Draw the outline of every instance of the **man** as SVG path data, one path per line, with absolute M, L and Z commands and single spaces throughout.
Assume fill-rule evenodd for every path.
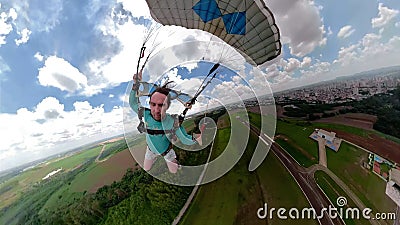
M 176 119 L 172 116 L 166 113 L 166 112 L 170 105 L 171 101 L 169 93 L 170 89 L 164 86 L 162 87 L 158 87 L 150 96 L 150 109 L 145 108 L 143 114 L 147 130 L 153 131 L 153 133 L 149 132 L 146 133 L 147 150 L 146 151 L 144 163 L 144 170 L 148 171 L 151 169 L 153 164 L 158 156 L 163 156 L 166 161 L 168 168 L 171 173 L 176 173 L 179 167 L 175 152 L 172 148 L 171 139 L 174 134 L 184 145 L 193 145 L 197 143 L 201 144 L 201 134 L 196 135 L 195 139 L 188 135 L 183 127 L 176 125 Z M 132 109 L 138 114 L 138 98 L 133 87 L 130 94 L 129 103 Z M 134 81 L 142 79 L 142 71 L 140 71 L 138 75 L 135 74 L 133 78 Z M 172 131 L 174 132 L 163 133 L 161 131 Z

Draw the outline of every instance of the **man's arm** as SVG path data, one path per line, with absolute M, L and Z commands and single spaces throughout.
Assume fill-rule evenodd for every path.
M 129 104 L 131 108 L 132 108 L 134 112 L 138 113 L 138 97 L 136 95 L 136 91 L 132 90 L 131 90 L 129 98 Z
M 188 134 L 187 133 L 185 129 L 181 126 L 180 127 L 175 133 L 178 138 L 181 142 L 182 144 L 187 145 L 193 145 L 197 143 L 202 144 L 201 139 L 201 133 L 199 136 L 198 135 L 194 141 L 193 137 Z
M 133 78 L 134 84 L 130 93 L 129 99 L 129 103 L 130 107 L 134 110 L 134 112 L 138 113 L 138 97 L 136 95 L 137 90 L 133 90 L 136 81 L 140 81 L 142 78 L 142 70 L 140 70 L 139 73 L 134 75 Z

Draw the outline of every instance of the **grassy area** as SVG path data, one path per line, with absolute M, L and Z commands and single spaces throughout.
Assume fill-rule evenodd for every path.
M 396 137 L 391 136 L 375 130 L 366 130 L 359 128 L 345 125 L 329 123 L 319 123 L 313 122 L 311 127 L 318 128 L 323 128 L 321 129 L 328 128 L 335 129 L 344 131 L 349 133 L 358 135 L 362 137 L 367 137 L 372 134 L 375 134 L 379 136 L 397 143 L 400 143 L 400 139 Z
M 332 124 L 326 123 L 317 123 L 313 122 L 312 125 L 313 128 L 317 128 L 324 129 L 324 128 L 341 130 L 352 134 L 355 134 L 362 137 L 368 137 L 368 134 L 372 132 L 360 128 L 344 125 L 339 124 L 335 124 L 331 123 Z
M 127 143 L 126 145 L 125 139 L 123 139 L 115 142 L 104 144 L 104 149 L 98 157 L 98 158 L 100 161 L 112 156 L 113 155 L 118 152 L 128 148 Z
M 394 212 L 395 208 L 394 204 L 385 193 L 385 187 L 386 183 L 381 179 L 370 171 L 362 167 L 362 162 L 366 160 L 369 154 L 362 150 L 354 147 L 344 142 L 343 141 L 338 152 L 331 151 L 330 149 L 327 149 L 327 160 L 328 168 L 332 170 L 340 179 L 348 185 L 351 189 L 363 202 L 367 206 L 371 208 L 375 211 L 386 212 Z M 297 145 L 305 149 L 315 149 L 315 154 L 317 154 L 317 143 L 312 140 L 308 137 L 315 128 L 331 128 L 344 130 L 344 131 L 366 137 L 370 131 L 366 131 L 361 129 L 342 125 L 332 124 L 313 123 L 310 127 L 310 125 L 300 121 L 290 121 L 286 122 L 282 121 L 278 121 L 277 129 L 277 133 L 284 134 Z M 302 161 L 305 156 L 295 155 L 295 157 L 298 161 Z M 285 146 L 289 152 L 293 149 L 293 145 L 291 146 Z M 304 124 L 304 127 L 300 126 L 300 122 Z M 313 144 L 315 147 L 310 148 Z M 279 140 L 276 141 L 281 144 Z
M 218 122 L 217 124 L 218 128 L 223 128 L 230 127 L 230 120 L 229 115 L 230 114 L 226 113 L 225 114 L 221 116 L 218 118 Z
M 370 207 L 376 211 L 385 211 L 390 212 L 394 211 L 394 203 L 385 195 L 385 187 L 386 183 L 381 179 L 366 169 L 362 168 L 362 162 L 366 160 L 369 154 L 360 149 L 354 147 L 344 142 L 343 141 L 338 152 L 331 151 L 330 149 L 327 149 L 327 160 L 328 168 L 330 169 L 349 186 L 356 195 L 363 201 L 366 206 Z M 304 149 L 309 149 L 310 141 L 313 142 L 315 153 L 317 153 L 317 143 L 307 137 L 316 127 L 325 128 L 345 129 L 345 131 L 355 133 L 361 136 L 367 136 L 367 131 L 357 128 L 350 127 L 342 125 L 332 124 L 314 124 L 311 126 L 301 127 L 297 125 L 299 121 L 286 122 L 278 121 L 277 133 L 283 133 L 295 142 L 296 144 Z M 301 161 L 302 156 L 296 156 L 296 160 L 300 157 Z M 286 146 L 290 151 L 290 147 Z
M 195 127 L 194 119 L 192 118 L 190 119 L 188 119 L 184 120 L 182 124 L 186 131 L 189 131 L 194 129 Z
M 95 163 L 95 162 L 90 163 L 84 170 L 84 171 L 76 175 L 72 181 L 67 185 L 65 185 L 61 188 L 53 195 L 49 199 L 46 203 L 45 208 L 50 208 L 58 206 L 61 204 L 66 204 L 80 198 L 87 192 L 94 192 L 100 187 L 105 185 L 109 185 L 113 182 L 118 180 L 125 174 L 127 167 L 126 163 L 119 161 L 114 160 L 114 158 L 129 157 L 130 154 L 128 149 L 120 149 L 116 148 L 117 153 L 112 155 L 108 157 L 107 161 Z M 144 139 L 139 139 L 134 142 L 138 145 L 144 144 Z M 126 146 L 117 143 L 112 146 L 116 146 L 120 148 L 126 148 Z M 134 164 L 131 165 L 133 168 Z
M 271 136 L 271 137 L 275 135 L 276 127 L 277 124 L 276 119 L 274 115 L 262 115 L 262 116 L 259 114 L 251 112 L 248 112 L 248 117 L 250 122 L 255 126 L 260 129 L 269 136 Z M 244 117 L 244 112 L 243 115 Z
M 311 207 L 301 190 L 297 184 L 294 179 L 275 155 L 270 152 L 266 159 L 256 171 L 260 178 L 260 182 L 262 187 L 265 192 L 266 197 L 264 202 L 268 203 L 268 208 L 276 208 L 283 207 L 288 210 L 293 207 L 298 209 L 307 208 Z M 268 219 L 268 225 L 293 224 L 303 225 L 312 224 L 319 224 L 316 220 L 305 219 L 291 220 L 293 219 L 284 220 L 280 220 L 275 213 L 272 220 Z
M 276 135 L 283 135 L 288 138 L 291 142 L 293 142 L 295 146 L 293 147 L 297 147 L 300 148 L 316 159 L 318 159 L 318 145 L 316 141 L 312 140 L 309 136 L 314 130 L 314 128 L 309 127 L 305 127 L 290 123 L 282 121 L 278 121 L 277 124 L 277 128 Z
M 0 203 L 0 209 L 10 204 L 22 196 L 23 193 L 27 191 L 30 187 L 36 183 L 41 182 L 42 178 L 52 171 L 62 168 L 63 169 L 60 173 L 71 170 L 81 164 L 88 160 L 93 159 L 100 153 L 101 147 L 96 147 L 88 150 L 77 153 L 74 156 L 58 159 L 53 160 L 47 163 L 26 171 L 12 178 L 5 182 L 0 185 L 0 189 L 6 186 L 7 191 L 3 192 L 0 196 L 2 200 Z
M 260 167 L 256 171 L 250 172 L 247 169 L 253 152 L 258 140 L 257 136 L 251 134 L 247 148 L 243 156 L 237 164 L 226 175 L 215 181 L 201 186 L 196 196 L 180 224 L 209 224 L 211 220 L 213 224 L 264 224 L 267 222 L 258 218 L 256 212 L 265 203 L 272 207 L 309 207 L 309 204 L 294 180 L 282 164 L 278 161 L 274 155 L 270 153 Z M 218 131 L 214 145 L 213 154 L 218 155 L 224 150 L 230 135 L 229 129 L 223 129 Z M 312 220 L 284 220 L 274 219 L 268 221 L 268 224 L 300 224 L 317 224 L 317 222 Z M 241 126 L 245 129 L 244 125 L 240 123 L 236 124 L 238 120 L 232 120 L 232 124 L 236 126 Z
M 314 157 L 308 154 L 306 153 L 308 152 L 301 151 L 298 147 L 296 148 L 294 143 L 290 143 L 283 139 L 279 138 L 275 140 L 275 141 L 291 155 L 298 163 L 304 167 L 308 167 L 314 164 L 318 164 L 318 160 Z
M 236 209 L 238 206 L 238 193 L 241 189 L 246 190 L 238 184 L 237 169 L 233 169 L 224 176 L 216 181 L 201 186 L 190 208 L 181 224 L 207 224 L 209 220 L 219 224 L 234 224 L 236 213 Z M 214 143 L 213 154 L 213 159 L 224 150 L 230 135 L 230 128 L 217 131 L 216 139 Z
M 354 218 L 352 220 L 352 214 L 347 214 L 349 216 L 346 216 L 346 210 L 348 208 L 358 208 L 354 202 L 352 200 L 339 185 L 336 184 L 329 175 L 322 171 L 316 171 L 315 176 L 316 181 L 317 183 L 322 189 L 329 199 L 333 205 L 333 207 L 337 208 L 339 211 L 341 207 L 343 210 L 342 219 L 345 221 L 346 225 L 357 225 L 368 224 L 368 220 L 362 218 L 362 210 L 364 209 L 359 209 L 359 213 L 360 219 Z M 347 200 L 347 204 L 344 206 L 340 207 L 340 206 L 337 205 L 337 199 L 340 197 L 345 197 Z M 347 212 L 350 213 L 350 211 Z
M 370 171 L 362 167 L 362 163 L 368 159 L 368 153 L 349 144 L 344 142 L 343 141 L 338 152 L 331 151 L 327 151 L 327 158 L 328 168 L 338 176 L 342 181 L 346 183 L 350 188 L 360 199 L 366 206 L 371 208 L 375 211 L 388 212 L 395 212 L 395 205 L 391 199 L 385 195 L 386 182 Z

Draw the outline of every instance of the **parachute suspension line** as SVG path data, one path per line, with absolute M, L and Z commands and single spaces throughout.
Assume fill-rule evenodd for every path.
M 244 59 L 233 52 L 229 54 L 227 54 L 224 56 L 223 57 L 221 52 L 221 58 L 224 59 L 219 61 L 223 62 L 233 62 L 243 60 L 241 59 Z M 238 41 L 242 42 L 240 44 L 240 46 L 243 46 L 245 43 L 250 41 L 250 39 L 249 39 L 244 35 L 243 37 L 238 40 Z M 241 7 L 242 5 L 246 10 L 247 8 L 247 3 L 246 1 L 242 1 L 241 5 L 237 6 L 237 8 Z M 237 14 L 234 19 L 232 24 L 235 24 L 239 17 Z M 226 49 L 226 50 L 227 51 L 222 53 L 225 53 L 224 54 L 230 50 L 230 48 L 226 48 L 225 49 L 225 45 L 223 48 L 223 52 Z M 225 41 L 228 45 L 234 36 L 232 35 L 231 39 Z M 234 26 L 231 26 L 229 30 L 229 34 L 234 28 Z M 230 60 L 225 60 L 225 59 L 229 59 Z M 247 61 L 246 57 L 245 60 Z M 247 15 L 246 16 L 247 18 Z
M 137 92 L 139 88 L 139 80 L 138 76 L 139 72 L 140 62 L 144 55 L 146 47 L 145 46 L 145 41 L 142 45 L 137 63 L 137 69 L 135 78 L 135 82 L 132 88 L 135 92 Z M 139 120 L 140 121 L 138 126 L 137 128 L 140 133 L 144 132 L 144 124 L 143 119 L 144 113 L 144 109 L 141 104 L 140 99 L 138 96 L 137 98 L 138 112 L 137 112 Z
M 154 39 L 153 38 L 152 48 L 148 54 L 143 64 L 142 65 L 141 70 L 143 70 L 149 59 L 152 54 L 155 50 L 161 43 L 162 42 L 160 42 L 156 44 L 155 43 L 156 40 L 159 34 L 159 32 L 157 32 L 157 33 Z M 143 51 L 143 56 L 141 57 L 144 57 L 144 53 Z M 157 28 L 157 29 L 158 30 L 160 27 Z M 149 40 L 148 38 L 147 42 Z
M 156 45 L 154 44 L 157 38 L 159 33 L 159 28 L 160 30 L 161 26 L 160 24 L 155 24 L 157 25 L 153 25 L 149 26 L 148 32 L 144 35 L 143 39 L 143 43 L 141 48 L 139 58 L 138 57 L 137 71 L 135 72 L 139 73 L 139 67 L 141 71 L 142 70 L 143 70 L 150 57 L 154 51 L 156 47 L 160 45 L 162 43 L 161 42 Z M 141 59 L 145 57 L 145 51 L 147 47 L 146 46 L 147 42 L 154 36 L 154 33 L 156 35 L 153 40 L 152 47 L 152 48 L 146 58 L 141 67 L 140 68 L 140 63 Z
M 145 57 L 146 44 L 150 39 L 153 34 L 154 30 L 154 27 L 150 27 L 148 34 L 144 37 L 144 40 L 141 48 L 140 51 L 137 63 L 136 74 L 135 79 L 135 83 L 132 88 L 133 90 L 137 92 L 139 88 L 139 80 L 138 76 L 139 72 L 139 67 L 141 73 L 144 68 L 151 54 L 154 50 L 153 48 L 147 56 L 144 63 L 143 64 L 140 68 L 140 64 L 141 60 Z M 137 127 L 138 131 L 141 133 L 145 132 L 146 128 L 145 128 L 143 119 L 144 115 L 144 109 L 141 104 L 140 99 L 141 98 L 137 97 L 138 111 L 139 124 Z
M 209 39 L 207 47 L 204 52 L 202 58 L 203 61 L 205 56 L 209 50 L 210 45 L 213 37 L 213 35 L 210 35 L 210 39 Z
M 220 59 L 219 57 L 218 62 L 222 62 L 222 60 L 221 60 L 223 57 L 225 53 L 229 51 L 229 48 L 225 48 L 228 47 L 224 45 L 221 52 Z M 232 23 L 232 24 L 236 24 L 237 21 L 239 17 L 239 15 L 236 15 Z M 232 26 L 228 29 L 230 30 L 226 33 L 232 33 L 232 31 L 234 28 L 234 26 Z M 242 1 L 241 6 L 244 6 L 245 10 L 246 8 L 246 1 Z M 228 62 L 234 61 L 236 60 L 228 60 Z M 231 58 L 231 56 L 228 56 L 228 58 Z M 228 42 L 227 42 L 228 44 L 230 43 Z M 233 34 L 232 37 L 233 39 Z M 239 9 L 239 6 L 238 7 Z M 232 54 L 233 56 L 233 53 Z
M 221 52 L 221 53 L 218 59 L 218 62 L 221 62 L 222 57 L 224 52 L 225 46 L 224 44 L 222 49 Z
M 207 101 L 206 109 L 204 115 L 205 118 L 208 112 L 208 107 L 210 100 L 209 98 Z
M 188 106 L 190 106 L 194 104 L 197 98 L 211 82 L 216 76 L 217 74 L 218 73 L 214 71 L 217 70 L 220 65 L 219 63 L 216 63 L 210 70 L 200 86 L 196 93 L 193 97 L 188 104 Z M 189 107 L 186 107 L 183 112 L 179 115 L 179 123 L 182 124 L 184 120 L 186 114 L 189 109 Z M 207 78 L 212 74 L 213 74 L 210 79 L 206 82 Z

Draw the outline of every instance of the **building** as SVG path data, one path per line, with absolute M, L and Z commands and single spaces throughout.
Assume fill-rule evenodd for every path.
M 317 131 L 317 135 L 322 138 L 328 141 L 333 142 L 333 141 L 335 138 L 336 133 L 332 132 L 330 132 L 320 129 L 315 130 Z
M 336 133 L 332 132 L 330 132 L 320 129 L 315 129 L 314 131 L 309 137 L 316 141 L 321 141 L 321 138 L 324 142 L 324 145 L 331 149 L 335 151 L 338 151 L 340 147 L 342 139 L 336 137 Z
M 400 206 L 400 170 L 398 169 L 392 168 L 389 172 L 389 182 L 387 182 L 385 194 L 389 197 L 395 202 L 397 206 Z

